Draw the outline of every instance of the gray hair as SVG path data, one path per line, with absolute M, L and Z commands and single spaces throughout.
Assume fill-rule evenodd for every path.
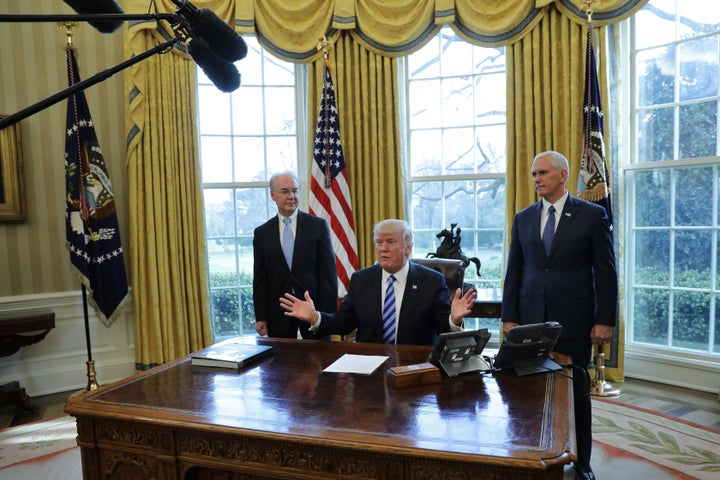
M 288 176 L 292 177 L 297 185 L 299 186 L 299 181 L 298 177 L 296 173 L 290 170 L 286 170 L 286 171 L 277 172 L 273 174 L 272 175 L 269 180 L 269 186 L 271 190 L 273 189 L 275 182 L 276 181 L 278 177 L 287 175 Z
M 394 233 L 399 231 L 403 233 L 403 240 L 404 246 L 413 246 L 414 237 L 409 225 L 406 221 L 398 219 L 387 219 L 379 222 L 373 227 L 373 240 L 375 241 L 380 233 Z
M 553 168 L 559 171 L 564 169 L 568 171 L 568 176 L 570 171 L 569 163 L 566 157 L 562 154 L 556 151 L 550 150 L 543 152 L 539 153 L 533 158 L 533 163 L 538 159 L 548 157 L 551 159 L 551 164 Z

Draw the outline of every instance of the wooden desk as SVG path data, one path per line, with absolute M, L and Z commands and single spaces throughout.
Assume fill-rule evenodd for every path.
M 188 357 L 67 400 L 65 411 L 77 418 L 84 479 L 156 478 L 161 479 L 388 479 L 563 479 L 563 466 L 575 459 L 571 380 L 562 374 L 547 374 L 519 377 L 509 371 L 490 376 L 472 374 L 422 386 L 396 390 L 385 384 L 384 375 L 388 367 L 424 362 L 429 351 L 428 347 L 253 338 L 248 341 L 273 346 L 273 355 L 240 371 L 191 366 Z M 345 353 L 390 356 L 372 375 L 322 373 L 323 369 Z

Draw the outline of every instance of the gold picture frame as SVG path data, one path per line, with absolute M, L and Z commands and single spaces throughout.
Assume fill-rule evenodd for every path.
M 16 123 L 0 130 L 0 221 L 24 221 L 27 217 L 22 156 L 20 124 Z M 0 118 L 5 118 L 1 114 Z

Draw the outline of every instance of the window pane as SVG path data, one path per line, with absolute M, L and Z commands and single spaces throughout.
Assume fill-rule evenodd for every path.
M 436 100 L 442 97 L 441 90 L 441 82 L 434 79 L 432 80 L 422 80 L 412 82 L 409 86 L 409 96 L 412 100 L 409 106 L 410 129 L 431 128 L 441 126 L 441 104 Z
M 637 53 L 637 69 L 639 73 L 638 84 L 638 106 L 650 106 L 670 103 L 674 102 L 675 72 L 674 46 L 665 46 L 663 47 Z
M 442 149 L 443 143 L 441 139 L 442 130 L 437 129 L 431 130 L 418 130 L 410 132 L 410 144 L 413 155 L 413 160 L 411 164 L 410 176 L 429 176 L 440 175 L 442 172 Z
M 710 226 L 712 222 L 712 211 L 711 207 L 713 195 L 713 167 L 696 168 L 689 168 L 675 169 L 675 190 L 677 194 L 675 202 L 675 225 L 682 226 Z
M 233 108 L 232 121 L 233 133 L 237 135 L 262 135 L 264 128 L 264 117 L 266 113 L 263 107 L 263 88 L 259 87 L 243 86 L 232 93 L 233 99 Z
M 436 233 L 443 228 L 443 221 L 441 199 L 441 192 L 442 184 L 439 182 L 418 182 L 410 184 L 414 225 L 414 230 L 419 229 L 428 229 L 432 230 Z
M 709 342 L 709 331 L 710 295 L 706 293 L 685 291 L 681 291 L 674 294 L 673 322 L 673 346 L 684 348 L 707 351 Z
M 506 151 L 507 153 L 507 139 L 506 124 L 490 126 L 476 128 L 475 135 L 474 152 L 477 172 L 496 173 L 504 173 L 507 166 Z
M 639 49 L 660 44 L 675 39 L 675 0 L 652 0 L 652 9 L 644 8 L 639 11 L 635 14 L 635 31 L 633 36 L 636 48 Z M 657 32 L 663 32 L 665 35 L 657 35 Z
M 711 270 L 712 232 L 704 230 L 678 231 L 675 236 L 674 281 L 675 286 L 695 288 L 711 288 Z
M 709 128 L 717 124 L 717 114 L 718 102 L 715 99 L 711 102 L 706 102 L 679 106 L 680 138 L 683 140 L 679 142 L 679 158 L 687 158 L 713 156 L 717 154 L 717 128 Z
M 662 290 L 640 289 L 634 289 L 634 308 L 632 313 L 634 318 L 632 334 L 634 342 L 648 343 L 662 345 L 666 345 L 668 341 L 668 323 L 669 301 L 669 292 Z
M 475 173 L 474 148 L 474 134 L 472 126 L 465 128 L 445 129 L 443 133 L 443 158 L 445 166 L 443 173 L 448 174 Z
M 679 46 L 678 53 L 680 64 L 680 101 L 708 98 L 717 96 L 719 80 L 718 71 L 718 36 L 712 36 L 689 41 Z
M 717 4 L 710 4 L 704 0 L 697 0 L 693 1 L 683 0 L 678 2 L 678 13 L 682 20 L 679 23 L 678 39 L 686 38 L 705 34 L 709 32 L 716 31 L 720 22 L 720 10 Z
M 653 230 L 637 231 L 635 235 L 634 270 L 634 283 L 642 285 L 654 285 L 661 286 L 669 284 L 670 260 L 670 235 L 668 231 L 664 230 L 657 231 Z
M 653 170 L 651 171 L 638 171 L 634 172 L 634 184 L 635 192 L 632 204 L 634 208 L 635 222 L 637 226 L 670 226 L 670 191 L 671 185 L 670 174 L 670 170 Z
M 200 135 L 207 135 L 230 134 L 230 121 L 231 112 L 229 99 L 230 95 L 221 92 L 213 85 L 198 85 L 198 97 L 203 100 L 198 102 L 199 122 Z
M 235 181 L 239 182 L 256 181 L 260 181 L 264 180 L 266 176 L 265 167 L 265 156 L 264 141 L 262 137 L 252 136 L 246 137 L 235 137 L 234 142 L 235 174 Z
M 640 112 L 640 116 L 638 136 L 638 162 L 654 162 L 664 160 L 670 160 L 675 158 L 674 151 L 674 120 L 673 113 L 674 111 L 672 107 L 668 108 L 648 109 Z
M 295 91 L 293 87 L 275 87 L 265 89 L 265 109 L 264 107 L 266 121 L 265 130 L 267 134 L 272 135 L 276 134 L 295 135 Z
M 205 136 L 202 140 L 200 147 L 202 178 L 204 183 L 221 182 L 228 181 L 232 176 L 232 150 L 230 137 L 221 137 Z

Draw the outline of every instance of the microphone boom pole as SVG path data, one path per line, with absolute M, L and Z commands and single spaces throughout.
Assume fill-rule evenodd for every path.
M 27 117 L 59 102 L 69 97 L 75 93 L 105 80 L 114 74 L 139 62 L 155 54 L 170 50 L 173 46 L 182 40 L 176 37 L 169 41 L 158 45 L 115 66 L 100 72 L 61 91 L 14 114 L 8 116 L 0 120 L 0 130 L 1 130 Z

